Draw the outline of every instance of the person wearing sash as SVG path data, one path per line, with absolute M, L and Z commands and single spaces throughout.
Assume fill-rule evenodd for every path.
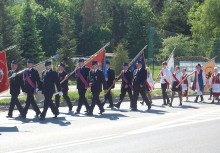
M 84 65 L 84 59 L 79 59 L 78 64 L 79 64 L 78 66 L 79 68 L 77 69 L 75 75 L 76 73 L 77 81 L 77 87 L 79 96 L 78 105 L 76 111 L 75 115 L 76 114 L 80 114 L 80 112 L 82 105 L 85 105 L 86 108 L 86 112 L 88 112 L 90 107 L 85 96 L 86 92 L 89 87 L 89 76 L 90 68 Z
M 142 67 L 142 61 L 137 61 L 136 65 L 137 69 L 134 71 L 134 75 L 133 88 L 134 88 L 133 99 L 131 109 L 133 111 L 137 111 L 137 101 L 139 96 L 139 92 L 140 93 L 143 99 L 148 107 L 148 110 L 150 110 L 151 106 L 151 104 L 147 96 L 146 95 L 146 83 L 147 75 L 147 71 L 146 69 Z
M 215 67 L 214 70 L 214 72 L 211 77 L 209 81 L 210 87 L 212 88 L 213 92 L 213 98 L 212 102 L 213 104 L 215 100 L 218 100 L 218 104 L 220 100 L 219 101 L 220 89 L 220 75 L 218 71 L 218 67 Z
M 26 104 L 25 105 L 23 115 L 23 116 L 21 117 L 26 118 L 27 113 L 30 106 L 31 104 L 33 108 L 33 109 L 36 113 L 36 117 L 41 114 L 41 112 L 38 106 L 35 101 L 34 97 L 34 93 L 37 93 L 40 89 L 41 91 L 41 83 L 38 71 L 37 70 L 33 68 L 33 64 L 34 64 L 33 60 L 29 59 L 27 61 L 27 68 L 23 73 L 24 88 L 23 91 L 26 95 L 27 94 Z
M 110 63 L 107 59 L 106 64 L 107 74 L 107 78 L 104 79 L 106 79 L 106 83 L 108 91 L 105 95 L 104 97 L 104 101 L 103 104 L 102 102 L 103 108 L 105 104 L 108 99 L 109 105 L 107 108 L 111 108 L 112 110 L 113 106 L 113 103 L 111 91 L 112 88 L 114 88 L 115 72 L 115 71 L 110 68 Z M 110 87 L 111 89 L 109 89 Z
M 167 91 L 166 91 L 169 87 L 170 84 L 168 80 L 169 80 L 170 76 L 170 71 L 167 67 L 167 62 L 163 62 L 162 65 L 162 69 L 159 76 L 160 78 L 161 87 L 163 99 L 163 105 L 168 105 L 170 102 L 169 98 L 167 94 Z
M 24 88 L 23 85 L 22 75 L 21 74 L 17 74 L 18 72 L 18 64 L 16 60 L 13 60 L 11 63 L 11 69 L 8 73 L 9 81 L 10 85 L 10 89 L 11 99 L 7 118 L 12 118 L 13 116 L 13 112 L 15 105 L 22 116 L 23 114 L 23 108 L 21 104 L 19 102 L 18 97 L 20 93 L 20 90 Z
M 154 81 L 152 75 L 151 71 L 150 73 L 150 68 L 148 67 L 146 67 L 147 73 L 146 86 L 146 90 L 148 98 L 152 104 L 151 92 L 153 89 Z M 143 101 L 139 103 L 141 103 L 143 106 L 144 102 L 145 101 Z
M 55 84 L 58 92 L 56 93 L 60 95 L 58 96 L 63 96 L 63 92 L 61 90 L 60 81 L 58 77 L 58 73 L 57 72 L 52 70 L 51 61 L 46 61 L 45 64 L 46 69 L 42 74 L 42 93 L 45 97 L 43 110 L 40 116 L 40 120 L 44 120 L 48 109 L 48 107 L 50 107 L 53 114 L 54 114 L 54 118 L 57 118 L 58 114 L 59 116 L 59 111 L 57 107 L 55 105 L 52 100 L 53 95 L 55 92 Z
M 68 84 L 68 79 L 66 79 L 61 85 L 61 89 L 63 93 L 63 97 L 67 104 L 69 108 L 69 112 L 73 111 L 72 110 L 73 105 L 72 104 L 68 95 L 68 89 L 69 91 Z M 64 70 L 65 66 L 63 63 L 60 63 L 58 66 L 58 71 L 59 71 L 58 75 L 59 79 L 60 82 L 65 79 L 65 77 L 69 74 Z M 57 108 L 59 108 L 60 102 L 60 97 L 58 93 L 55 97 L 55 103 Z
M 182 85 L 178 86 L 178 85 L 180 82 L 182 78 L 182 73 L 180 72 L 180 68 L 181 67 L 177 66 L 175 68 L 175 73 L 172 73 L 172 90 L 171 103 L 170 101 L 169 106 L 173 107 L 172 106 L 172 105 L 175 93 L 178 92 L 178 94 L 180 102 L 179 106 L 182 106 Z
M 100 98 L 99 100 L 100 93 L 102 90 L 102 85 L 105 91 L 105 93 L 107 92 L 107 88 L 103 72 L 98 68 L 98 62 L 96 61 L 92 61 L 92 70 L 90 70 L 90 77 L 89 81 L 90 79 L 90 84 L 92 95 L 92 103 L 90 107 L 89 112 L 88 111 L 87 115 L 92 116 L 93 114 L 93 112 L 95 105 L 98 105 L 100 112 L 99 114 L 101 114 L 105 111 L 102 104 L 101 103 Z
M 182 82 L 182 96 L 185 97 L 186 97 L 186 101 L 188 101 L 188 90 L 190 83 L 189 79 L 187 78 L 185 77 L 187 77 L 186 68 L 183 68 L 182 71 L 182 76 L 181 80 L 185 80 Z
M 199 95 L 201 99 L 201 102 L 205 101 L 204 100 L 203 95 L 204 87 L 206 83 L 206 79 L 204 71 L 203 72 L 202 68 L 200 64 L 197 64 L 196 69 L 198 69 L 194 71 L 190 74 L 187 76 L 190 76 L 194 74 L 194 79 L 193 83 L 192 88 L 193 91 L 197 91 L 196 95 L 196 99 L 193 101 L 197 103 L 198 101 Z
M 124 63 L 123 66 L 123 71 L 122 69 L 121 74 L 117 77 L 119 78 L 116 78 L 115 82 L 119 80 L 120 79 L 122 79 L 121 88 L 121 92 L 119 100 L 115 105 L 114 103 L 114 108 L 115 106 L 118 110 L 119 109 L 122 102 L 126 94 L 126 92 L 128 93 L 130 100 L 130 106 L 131 106 L 133 98 L 132 92 L 133 88 L 132 83 L 133 75 L 131 71 L 129 70 L 128 69 L 128 63 Z

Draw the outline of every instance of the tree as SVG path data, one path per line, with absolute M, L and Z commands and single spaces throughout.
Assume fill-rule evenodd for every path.
M 34 61 L 38 61 L 42 58 L 43 58 L 44 53 L 42 51 L 39 34 L 41 32 L 36 29 L 36 26 L 34 13 L 30 5 L 31 2 L 29 1 L 30 0 L 26 1 L 24 10 L 22 18 L 21 29 L 22 29 L 21 38 L 21 44 L 20 44 L 22 52 L 22 56 L 27 59 L 30 58 L 36 60 Z
M 127 62 L 129 58 L 128 57 L 128 51 L 123 44 L 124 43 L 119 43 L 115 49 L 114 51 L 114 55 L 112 59 L 112 62 L 111 62 L 114 69 L 116 73 L 116 74 L 120 74 L 121 70 L 121 68 L 124 62 Z
M 147 36 L 150 26 L 153 25 L 154 19 L 154 15 L 148 1 L 142 0 L 136 0 L 132 7 L 129 11 L 127 24 L 128 28 L 128 32 L 126 38 L 128 45 L 127 47 L 129 52 L 129 57 L 133 58 L 147 43 Z
M 10 3 L 8 1 L 4 0 L 0 0 L 0 50 L 1 50 L 14 45 L 17 45 L 17 47 L 7 52 L 7 58 L 8 66 L 12 60 L 19 60 L 20 55 L 21 53 L 18 46 L 19 46 L 19 35 L 18 30 L 16 26 L 17 23 L 16 22 L 14 18 L 9 12 L 7 7 Z
M 59 35 L 59 42 L 61 46 L 58 50 L 57 53 L 59 56 L 60 61 L 62 62 L 70 68 L 68 69 L 72 69 L 72 59 L 70 58 L 73 58 L 76 52 L 77 42 L 75 39 L 74 30 L 75 24 L 74 20 L 72 20 L 69 13 L 65 12 L 63 13 L 62 14 L 62 20 L 63 22 L 61 24 L 61 35 Z
M 171 53 L 174 48 L 176 48 L 174 54 L 175 57 L 186 56 L 190 56 L 201 55 L 200 53 L 196 53 L 195 51 L 195 47 L 193 41 L 191 41 L 190 37 L 187 37 L 181 34 L 180 35 L 174 36 L 169 37 L 164 39 L 162 44 L 162 48 L 159 55 L 158 56 L 158 60 L 163 61 L 167 59 Z

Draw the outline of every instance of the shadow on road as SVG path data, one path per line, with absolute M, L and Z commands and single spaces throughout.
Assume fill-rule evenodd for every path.
M 129 117 L 122 114 L 116 113 L 111 114 L 113 113 L 110 114 L 105 114 L 99 115 L 95 115 L 92 117 L 99 118 L 100 118 L 112 120 L 117 120 L 122 117 Z
M 19 132 L 18 128 L 16 127 L 18 126 L 13 126 L 15 127 L 0 127 L 0 132 Z

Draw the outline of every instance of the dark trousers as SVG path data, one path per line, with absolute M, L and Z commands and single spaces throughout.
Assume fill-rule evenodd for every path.
M 48 108 L 49 107 L 50 107 L 52 112 L 54 115 L 58 115 L 58 109 L 55 105 L 52 100 L 53 94 L 48 94 L 50 95 L 45 95 L 44 106 L 43 112 L 41 113 L 41 117 L 43 117 L 43 119 L 46 115 Z
M 86 89 L 78 89 L 79 98 L 78 102 L 78 106 L 76 111 L 79 113 L 80 113 L 81 108 L 84 103 L 85 106 L 87 111 L 89 111 L 90 106 L 89 105 L 85 96 L 86 92 Z
M 166 104 L 170 102 L 169 98 L 166 91 L 167 89 L 167 84 L 161 84 L 162 95 L 164 104 Z M 167 103 L 166 101 L 167 99 Z
M 35 114 L 40 114 L 41 113 L 39 108 L 36 103 L 34 99 L 34 95 L 29 93 L 28 92 L 27 97 L 26 104 L 24 108 L 24 115 L 26 115 L 31 104 L 33 108 L 33 110 L 37 113 Z
M 146 91 L 144 87 L 142 88 L 138 87 L 134 87 L 134 91 L 133 98 L 132 107 L 133 109 L 137 109 L 137 101 L 139 96 L 139 92 L 140 93 L 142 97 L 146 104 L 146 105 L 150 106 L 151 105 L 149 100 L 147 96 L 146 95 Z
M 21 115 L 23 115 L 23 108 L 21 104 L 19 103 L 18 96 L 20 94 L 12 94 L 11 97 L 11 102 L 10 103 L 8 115 L 11 116 L 13 115 L 13 111 L 16 104 L 16 106 Z
M 104 99 L 105 99 L 104 103 L 108 100 L 111 108 L 112 106 L 113 108 L 113 100 L 112 99 L 111 90 L 109 90 L 105 95 Z
M 120 98 L 118 104 L 120 105 L 122 102 L 126 94 L 126 91 L 128 93 L 130 100 L 130 107 L 131 107 L 133 99 L 132 91 L 129 86 L 128 88 L 122 87 L 121 90 Z
M 63 97 L 67 104 L 69 108 L 69 110 L 72 110 L 73 105 L 72 104 L 68 95 L 68 90 L 61 91 L 63 92 Z M 60 97 L 58 93 L 55 97 L 55 103 L 57 108 L 59 108 L 60 104 Z
M 97 103 L 98 106 L 100 111 L 103 111 L 104 110 L 100 100 L 99 98 L 100 92 L 92 92 L 92 103 L 90 107 L 90 111 L 88 112 L 93 113 L 94 108 Z

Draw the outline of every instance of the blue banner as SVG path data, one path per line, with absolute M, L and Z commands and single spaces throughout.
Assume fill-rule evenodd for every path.
M 136 68 L 136 64 L 138 61 L 142 61 L 142 67 L 145 68 L 145 61 L 144 52 L 142 51 L 138 53 L 134 59 L 130 62 L 129 66 L 129 70 L 131 70 L 133 72 L 137 67 Z

